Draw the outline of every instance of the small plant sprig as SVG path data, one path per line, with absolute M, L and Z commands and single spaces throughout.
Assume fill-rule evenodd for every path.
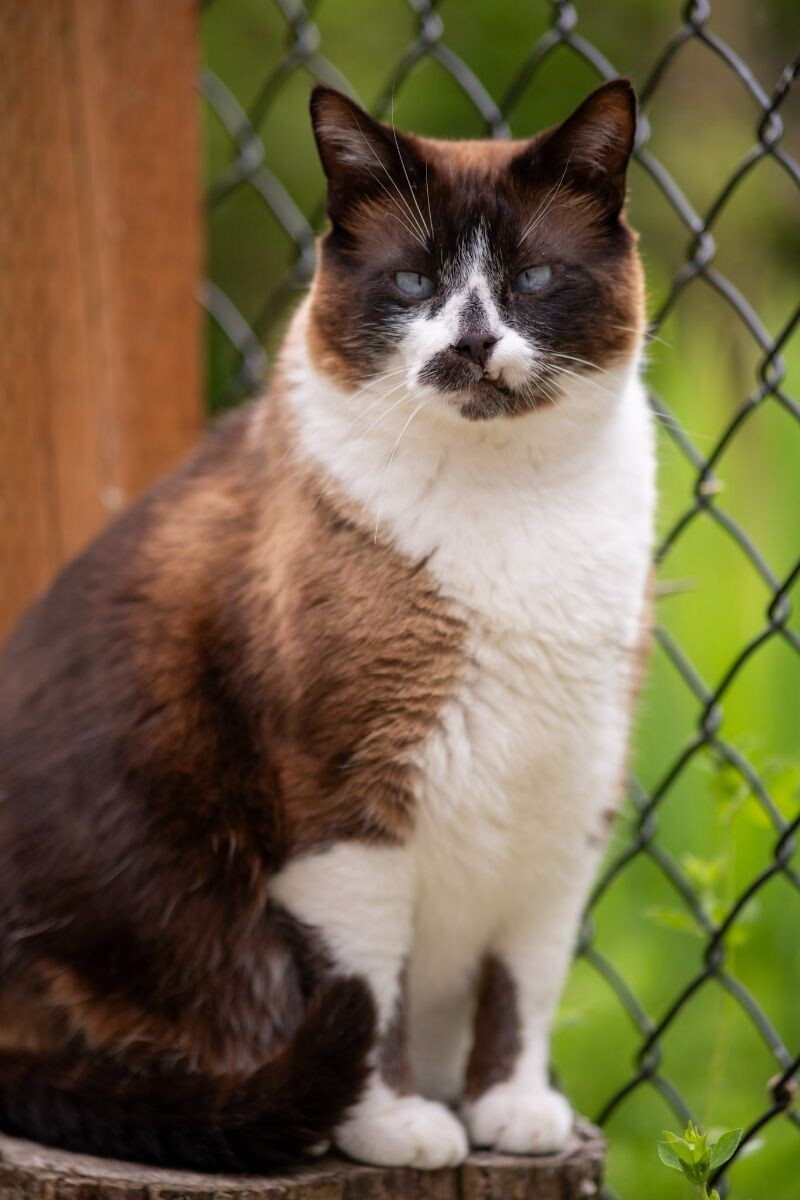
M 658 1144 L 659 1158 L 664 1165 L 680 1172 L 696 1187 L 700 1195 L 710 1200 L 720 1200 L 718 1191 L 708 1188 L 711 1175 L 732 1157 L 739 1145 L 742 1135 L 742 1129 L 724 1132 L 715 1142 L 710 1143 L 707 1134 L 702 1132 L 699 1127 L 689 1122 L 683 1136 L 665 1130 L 663 1134 L 665 1140 Z

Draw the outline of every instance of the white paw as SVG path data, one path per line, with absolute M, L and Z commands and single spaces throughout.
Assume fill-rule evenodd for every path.
M 513 1154 L 541 1154 L 556 1153 L 565 1147 L 574 1122 L 570 1105 L 561 1094 L 547 1087 L 528 1089 L 519 1084 L 498 1084 L 491 1088 L 475 1102 L 464 1106 L 464 1115 L 472 1143 L 479 1147 L 487 1147 Z
M 469 1152 L 465 1131 L 459 1120 L 442 1105 L 414 1096 L 388 1098 L 379 1104 L 361 1105 L 360 1110 L 337 1130 L 335 1141 L 339 1148 L 352 1158 L 369 1163 L 386 1166 L 407 1166 L 425 1169 L 435 1169 L 454 1166 L 462 1162 Z

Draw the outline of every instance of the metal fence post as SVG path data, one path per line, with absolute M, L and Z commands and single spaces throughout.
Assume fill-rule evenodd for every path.
M 199 166 L 198 103 L 195 90 L 198 11 L 193 0 L 55 0 L 0 0 L 0 497 L 0 634 L 56 569 L 151 480 L 175 462 L 193 442 L 202 423 L 201 316 L 195 293 L 201 269 L 202 224 Z

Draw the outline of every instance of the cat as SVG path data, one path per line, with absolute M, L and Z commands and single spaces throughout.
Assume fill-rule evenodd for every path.
M 211 1170 L 263 1170 L 335 1147 L 359 1161 L 435 1169 L 462 1162 L 470 1144 L 518 1154 L 559 1151 L 570 1137 L 572 1109 L 548 1080 L 548 1033 L 625 768 L 628 734 L 647 638 L 655 492 L 653 427 L 640 376 L 644 325 L 642 268 L 623 208 L 637 113 L 631 84 L 620 78 L 598 87 L 563 123 L 528 140 L 446 142 L 405 134 L 372 119 L 346 96 L 318 84 L 311 96 L 312 121 L 328 188 L 328 222 L 312 286 L 290 324 L 267 396 L 222 418 L 190 460 L 141 499 L 64 570 L 13 631 L 0 660 L 0 1128 L 77 1151 Z

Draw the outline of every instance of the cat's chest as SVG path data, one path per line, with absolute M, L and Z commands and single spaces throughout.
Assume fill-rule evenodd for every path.
M 468 892 L 481 898 L 470 917 L 471 929 L 480 926 L 480 913 L 493 911 L 496 885 L 502 888 L 540 842 L 545 825 L 557 841 L 564 839 L 554 825 L 563 818 L 574 834 L 576 822 L 591 822 L 596 803 L 606 803 L 605 782 L 593 776 L 592 760 L 613 766 L 624 745 L 634 648 L 640 639 L 644 592 L 651 552 L 653 495 L 652 467 L 644 439 L 638 458 L 630 452 L 588 464 L 586 471 L 545 480 L 517 468 L 494 489 L 448 478 L 447 486 L 429 490 L 424 522 L 408 522 L 400 537 L 422 555 L 442 592 L 463 619 L 467 633 L 463 668 L 457 686 L 420 751 L 418 847 L 423 878 L 439 891 L 449 878 L 454 898 L 465 896 L 464 879 L 470 879 Z M 394 529 L 403 528 L 400 512 Z

